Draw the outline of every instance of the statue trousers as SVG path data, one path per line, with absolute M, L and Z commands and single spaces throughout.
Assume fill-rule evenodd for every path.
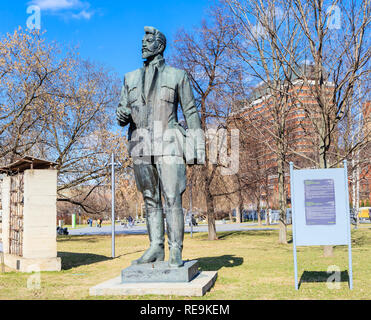
M 168 237 L 169 248 L 173 248 L 177 247 L 181 250 L 183 246 L 184 230 L 184 218 L 182 206 L 182 195 L 186 187 L 186 170 L 183 158 L 175 156 L 162 156 L 158 157 L 151 157 L 151 161 L 146 161 L 142 159 L 134 159 L 134 170 L 135 178 L 138 190 L 143 194 L 146 210 L 147 227 L 151 243 L 151 245 L 164 243 L 164 229 L 163 206 L 165 210 L 166 226 Z M 162 195 L 164 200 L 164 207 L 162 203 Z

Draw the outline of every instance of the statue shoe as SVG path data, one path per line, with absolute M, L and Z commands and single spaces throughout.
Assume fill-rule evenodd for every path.
M 176 247 L 172 247 L 174 248 L 170 248 L 170 254 L 169 261 L 168 263 L 170 267 L 178 268 L 184 265 L 183 264 L 181 249 Z
M 145 253 L 139 259 L 132 261 L 132 263 L 133 265 L 149 263 L 160 261 L 164 261 L 164 255 L 165 257 L 164 248 L 160 246 L 153 247 L 155 246 L 152 246 L 148 249 L 147 249 Z

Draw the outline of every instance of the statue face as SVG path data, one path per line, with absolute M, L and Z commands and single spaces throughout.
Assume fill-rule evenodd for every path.
M 145 34 L 142 41 L 142 57 L 143 59 L 147 59 L 160 53 L 162 49 L 162 45 L 161 42 L 157 41 L 154 35 L 152 34 Z

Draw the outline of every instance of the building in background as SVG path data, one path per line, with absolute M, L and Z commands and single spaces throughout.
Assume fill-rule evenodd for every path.
M 242 135 L 245 139 L 252 140 L 248 143 L 241 143 L 243 150 L 241 155 L 251 153 L 251 148 L 255 149 L 256 157 L 260 157 L 260 169 L 265 172 L 265 177 L 259 177 L 266 182 L 261 183 L 266 186 L 261 189 L 263 196 L 262 206 L 278 208 L 278 197 L 277 152 L 275 148 L 275 119 L 283 119 L 285 131 L 281 133 L 286 141 L 285 177 L 286 183 L 286 194 L 290 195 L 289 184 L 289 172 L 288 163 L 292 161 L 297 168 L 314 168 L 318 160 L 319 150 L 318 152 L 319 141 L 317 130 L 313 122 L 314 117 L 319 117 L 318 104 L 313 95 L 314 85 L 313 76 L 314 70 L 312 65 L 302 64 L 298 72 L 306 75 L 307 82 L 295 76 L 291 78 L 290 82 L 280 84 L 275 86 L 270 83 L 263 82 L 254 88 L 247 101 L 239 102 L 232 110 L 231 118 L 238 123 L 236 127 L 244 128 Z M 330 98 L 333 86 L 331 82 L 327 82 L 328 96 Z M 336 129 L 331 138 L 337 143 L 339 133 Z M 308 110 L 313 111 L 310 119 Z M 291 199 L 287 198 L 288 205 Z M 278 115 L 279 111 L 283 114 Z

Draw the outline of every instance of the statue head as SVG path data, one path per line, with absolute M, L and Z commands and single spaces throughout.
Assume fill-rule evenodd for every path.
M 153 27 L 144 27 L 145 34 L 142 41 L 142 58 L 145 59 L 150 59 L 158 55 L 158 54 L 163 55 L 163 53 L 166 47 L 166 38 L 163 33 L 160 32 L 160 31 Z

